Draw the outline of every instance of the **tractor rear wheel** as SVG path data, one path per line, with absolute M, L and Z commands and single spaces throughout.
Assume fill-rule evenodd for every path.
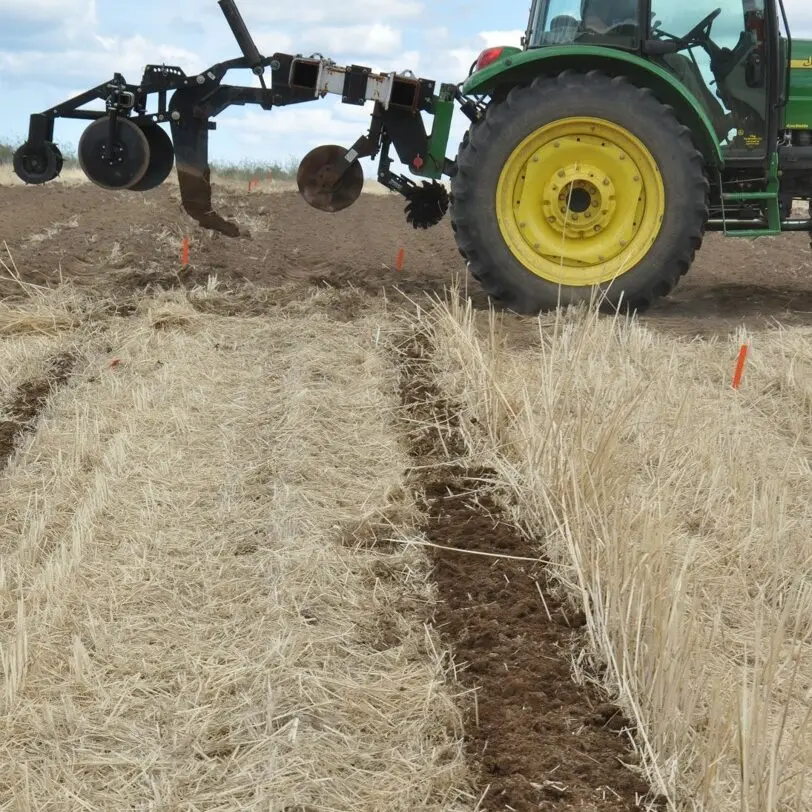
M 451 218 L 457 244 L 471 272 L 489 296 L 514 312 L 535 313 L 589 300 L 597 293 L 604 307 L 641 310 L 671 291 L 690 266 L 702 242 L 708 215 L 709 183 L 689 129 L 678 122 L 673 109 L 660 103 L 650 90 L 636 87 L 623 77 L 610 77 L 595 70 L 585 74 L 567 70 L 556 77 L 539 77 L 529 85 L 512 89 L 503 101 L 491 103 L 483 120 L 471 127 L 459 150 L 456 172 L 451 181 Z

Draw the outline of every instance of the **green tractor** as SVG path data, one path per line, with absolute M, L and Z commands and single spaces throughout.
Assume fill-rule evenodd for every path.
M 534 0 L 522 47 L 499 47 L 483 50 L 462 87 L 462 94 L 487 99 L 483 116 L 469 129 L 459 149 L 451 183 L 451 216 L 456 239 L 470 271 L 490 296 L 518 312 L 531 313 L 581 301 L 598 292 L 607 304 L 641 310 L 670 292 L 689 269 L 708 229 L 739 237 L 775 236 L 785 231 L 812 231 L 810 218 L 792 219 L 793 199 L 812 199 L 812 41 L 791 42 L 782 0 L 687 0 Z

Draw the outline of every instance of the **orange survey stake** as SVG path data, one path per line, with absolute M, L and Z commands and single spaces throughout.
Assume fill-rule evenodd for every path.
M 748 345 L 743 344 L 740 349 L 734 374 L 732 384 L 732 388 L 737 389 L 739 388 L 741 381 L 748 351 Z

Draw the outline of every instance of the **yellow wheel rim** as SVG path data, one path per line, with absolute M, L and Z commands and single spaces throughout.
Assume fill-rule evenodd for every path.
M 665 207 L 665 193 L 662 177 L 652 155 L 639 139 L 618 124 L 598 118 L 565 118 L 541 127 L 523 140 L 507 159 L 497 185 L 496 210 L 500 230 L 509 249 L 527 270 L 548 281 L 566 286 L 588 286 L 608 282 L 634 267 L 650 249 L 661 230 Z

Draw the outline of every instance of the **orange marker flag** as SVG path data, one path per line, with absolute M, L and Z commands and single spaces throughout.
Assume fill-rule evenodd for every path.
M 740 349 L 734 374 L 732 384 L 732 389 L 738 389 L 740 385 L 743 373 L 745 363 L 748 351 L 748 345 L 743 344 Z
M 405 254 L 405 250 L 401 247 L 397 253 L 395 267 L 397 271 L 402 271 L 404 266 Z
M 181 264 L 185 266 L 189 264 L 190 245 L 188 236 L 184 236 L 182 247 L 182 253 Z

